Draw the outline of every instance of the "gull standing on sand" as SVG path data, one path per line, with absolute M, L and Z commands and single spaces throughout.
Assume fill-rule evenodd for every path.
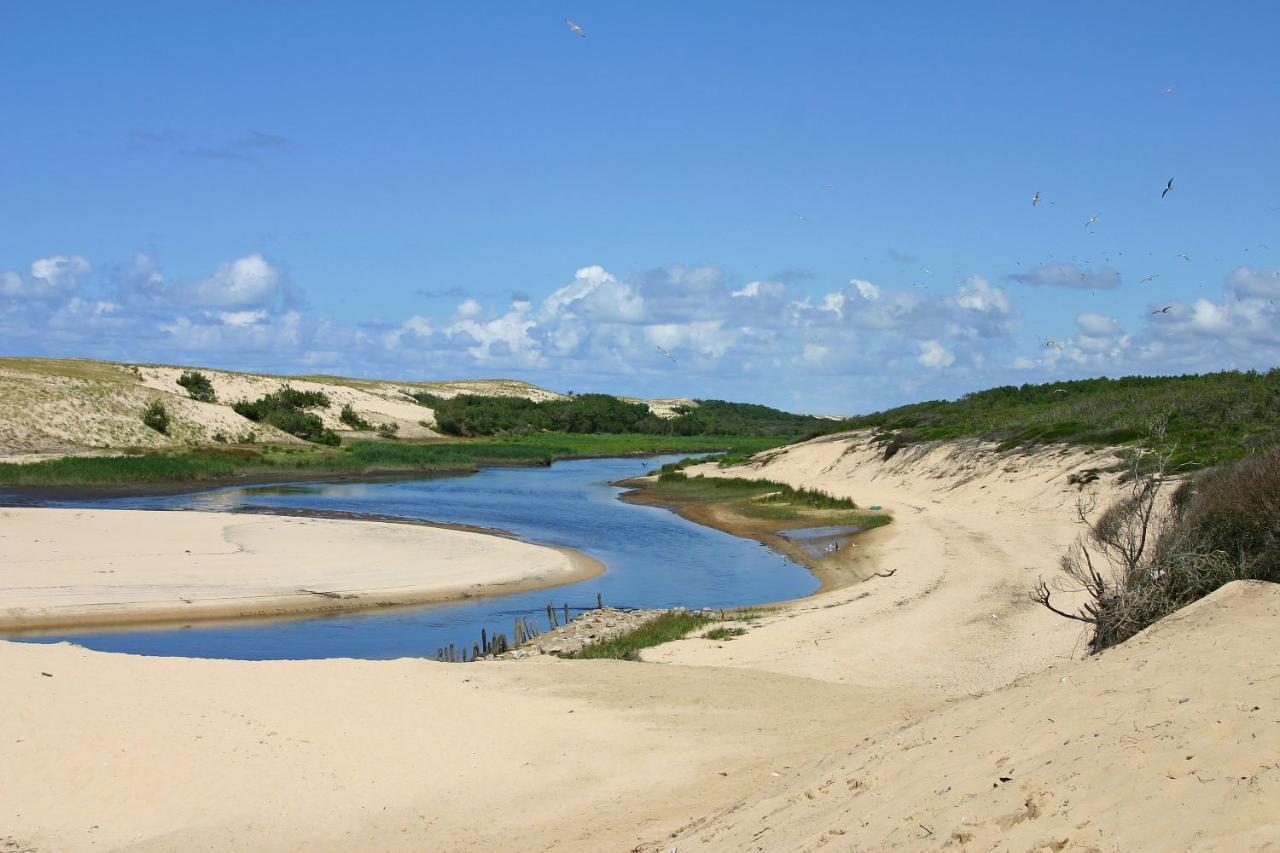
M 676 361 L 673 356 L 669 352 L 659 345 L 655 345 L 659 352 L 667 358 L 674 364 L 676 364 Z
M 569 18 L 565 18 L 564 21 L 570 30 L 582 38 L 586 38 L 586 34 L 580 26 Z
M 1173 178 L 1170 178 L 1167 183 L 1166 186 L 1162 192 L 1161 196 L 1162 200 L 1173 187 Z

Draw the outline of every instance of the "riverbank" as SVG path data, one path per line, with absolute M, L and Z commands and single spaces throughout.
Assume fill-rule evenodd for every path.
M 572 550 L 525 543 L 493 531 L 449 525 L 242 513 L 12 508 L 0 510 L 0 631 L 26 631 L 319 614 L 474 598 L 569 584 L 602 573 L 600 562 Z
M 663 489 L 655 476 L 624 479 L 613 484 L 628 489 L 619 496 L 624 502 L 665 508 L 692 522 L 711 527 L 733 535 L 755 540 L 809 569 L 821 585 L 811 595 L 834 591 L 862 582 L 876 574 L 878 548 L 893 535 L 891 515 L 882 511 L 842 510 L 796 510 L 778 514 L 749 514 L 743 511 L 740 500 L 687 496 L 674 489 Z M 837 546 L 835 551 L 812 548 L 786 535 L 787 531 L 828 526 L 840 528 L 823 540 Z M 714 462 L 698 466 L 699 471 L 717 467 Z M 786 602 L 771 602 L 761 606 L 772 607 Z

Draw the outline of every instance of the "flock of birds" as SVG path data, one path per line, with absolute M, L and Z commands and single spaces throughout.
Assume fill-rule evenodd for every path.
M 564 22 L 571 32 L 583 38 L 587 37 L 582 27 L 571 19 L 565 17 Z M 1170 177 L 1159 195 L 1162 200 L 1174 189 L 1174 179 Z M 1052 339 L 1046 339 L 1045 344 L 1047 348 L 1063 351 L 1065 347 L 1059 342 Z M 670 360 L 673 365 L 677 363 L 675 357 L 667 350 L 659 345 L 655 345 L 660 354 Z M 1152 315 L 1167 314 L 1176 306 L 1166 305 L 1151 312 Z M 1084 227 L 1088 229 L 1099 220 L 1100 214 L 1095 213 L 1085 222 Z M 1038 206 L 1042 199 L 1041 191 L 1036 191 L 1031 198 L 1032 207 Z M 1141 278 L 1140 284 L 1148 284 L 1160 277 L 1158 273 Z M 1175 92 L 1176 86 L 1171 85 L 1160 92 L 1160 96 L 1170 96 Z M 803 224 L 808 221 L 807 217 L 800 213 L 794 214 Z M 1190 264 L 1191 258 L 1184 253 L 1180 252 L 1176 254 Z M 911 286 L 922 288 L 927 285 L 914 283 Z M 1081 279 L 1086 277 L 1082 272 Z M 925 272 L 931 273 L 926 267 Z

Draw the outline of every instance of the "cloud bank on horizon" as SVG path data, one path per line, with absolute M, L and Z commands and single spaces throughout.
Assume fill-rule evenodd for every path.
M 708 397 L 750 394 L 774 404 L 820 410 L 834 388 L 853 382 L 866 398 L 891 402 L 908 397 L 955 394 L 955 389 L 1088 375 L 1266 367 L 1280 360 L 1280 269 L 1240 266 L 1225 275 L 1220 294 L 1173 302 L 1170 312 L 1145 314 L 1137 323 L 1087 309 L 1074 316 L 1074 332 L 1057 347 L 1022 346 L 1016 275 L 1007 288 L 972 274 L 949 288 L 884 287 L 860 278 L 818 294 L 797 291 L 780 276 L 736 283 L 719 267 L 674 264 L 622 278 L 598 265 L 582 267 L 541 301 L 522 296 L 503 304 L 462 297 L 446 315 L 410 314 L 394 321 L 349 323 L 309 309 L 305 290 L 260 252 L 220 263 L 201 278 L 173 279 L 147 254 L 99 269 L 79 254 L 34 259 L 26 271 L 0 271 L 0 335 L 14 352 L 201 364 L 222 367 L 412 379 L 493 376 L 526 377 L 543 384 L 641 394 L 679 386 L 685 394 Z M 674 354 L 679 368 L 673 368 L 657 347 Z

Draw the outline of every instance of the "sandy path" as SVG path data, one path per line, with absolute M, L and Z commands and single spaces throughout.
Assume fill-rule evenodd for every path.
M 1062 550 L 1079 532 L 1071 514 L 1079 490 L 1066 482 L 1067 472 L 1111 463 L 1110 455 L 1085 451 L 1011 454 L 945 449 L 904 450 L 888 462 L 860 436 L 853 439 L 827 438 L 796 446 L 760 466 L 722 469 L 710 464 L 689 469 L 689 475 L 760 477 L 817 488 L 893 511 L 895 522 L 868 534 L 862 547 L 871 549 L 875 566 L 895 574 L 809 599 L 753 624 L 746 635 L 718 648 L 696 643 L 674 643 L 645 654 L 648 660 L 701 665 L 727 665 L 864 685 L 924 686 L 959 695 L 987 691 L 1071 656 L 1080 636 L 1079 627 L 1032 604 L 1026 596 L 1039 575 L 1052 576 Z M 1094 488 L 1109 491 L 1105 481 Z
M 128 622 L 283 615 L 446 600 L 572 582 L 601 572 L 601 564 L 582 555 L 497 536 L 421 525 L 224 513 L 0 508 L 0 630 L 118 624 Z

